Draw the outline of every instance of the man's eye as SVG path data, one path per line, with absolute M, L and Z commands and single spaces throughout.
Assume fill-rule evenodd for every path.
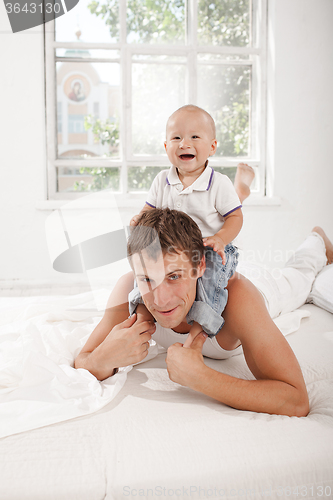
M 181 278 L 181 275 L 177 274 L 171 276 L 169 276 L 169 279 L 172 281 L 174 281 Z
M 150 282 L 151 280 L 149 278 L 145 277 L 143 279 L 142 277 L 140 281 L 146 283 Z

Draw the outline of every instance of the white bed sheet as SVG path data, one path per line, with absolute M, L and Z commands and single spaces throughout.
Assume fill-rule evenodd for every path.
M 1 417 L 0 438 L 52 424 L 95 412 L 110 402 L 122 388 L 132 367 L 124 367 L 113 377 L 101 382 L 87 371 L 73 369 L 73 362 L 102 315 L 94 307 L 94 298 L 90 292 L 70 297 L 38 297 L 20 300 L 8 299 L 0 302 L 0 380 L 0 413 Z M 296 311 L 278 318 L 276 321 L 282 332 L 287 334 L 298 329 L 302 318 L 306 315 L 306 311 Z M 146 361 L 157 355 L 158 351 L 156 346 L 150 348 Z M 100 290 L 98 299 L 107 302 L 108 291 Z
M 333 498 L 333 315 L 309 303 L 300 310 L 309 311 L 312 316 L 303 320 L 299 330 L 287 337 L 298 358 L 304 374 L 310 397 L 310 414 L 305 418 L 288 417 L 237 411 L 169 380 L 166 370 L 163 352 L 148 362 L 135 366 L 127 375 L 127 382 L 111 402 L 95 413 L 4 438 L 0 442 L 0 499 L 81 500 L 139 498 L 288 498 Z M 219 361 L 206 359 L 207 364 L 220 371 L 244 378 L 252 378 L 242 355 L 228 360 Z
M 86 370 L 74 370 L 73 361 L 100 319 L 98 312 L 93 310 L 94 303 L 90 292 L 71 297 L 33 298 L 20 300 L 10 299 L 0 301 L 0 438 L 25 431 L 95 412 L 111 401 L 123 387 L 127 374 L 131 367 L 121 368 L 116 376 L 100 382 Z

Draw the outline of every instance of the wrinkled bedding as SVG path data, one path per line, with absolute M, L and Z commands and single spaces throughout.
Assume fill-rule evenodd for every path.
M 284 319 L 280 325 L 300 362 L 310 396 L 310 414 L 304 418 L 259 414 L 235 410 L 171 381 L 167 376 L 164 350 L 153 345 L 149 361 L 123 370 L 117 376 L 100 383 L 86 371 L 72 369 L 73 359 L 100 318 L 88 294 L 68 298 L 22 299 L 0 299 L 2 361 L 0 366 L 1 430 L 0 451 L 0 499 L 20 499 L 71 499 L 178 498 L 333 498 L 333 315 L 313 305 L 305 305 L 289 320 Z M 241 355 L 227 360 L 204 359 L 214 369 L 242 378 L 253 379 Z

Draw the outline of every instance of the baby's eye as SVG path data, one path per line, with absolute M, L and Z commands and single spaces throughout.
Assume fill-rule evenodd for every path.
M 195 138 L 199 138 L 199 136 L 195 135 L 193 135 L 192 138 L 197 139 Z
M 176 136 L 172 139 L 176 140 L 180 140 L 180 137 L 178 136 Z

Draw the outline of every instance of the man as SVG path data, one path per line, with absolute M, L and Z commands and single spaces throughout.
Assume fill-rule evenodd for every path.
M 194 338 L 186 335 L 190 328 L 184 319 L 195 298 L 198 278 L 204 275 L 205 264 L 201 234 L 196 224 L 185 213 L 167 209 L 156 209 L 143 214 L 132 232 L 128 243 L 129 255 L 135 276 L 146 306 L 157 321 L 157 327 L 151 322 L 138 322 L 135 315 L 128 318 L 127 290 L 119 283 L 110 298 L 105 315 L 90 337 L 75 361 L 75 368 L 85 368 L 101 380 L 113 375 L 117 368 L 142 361 L 148 353 L 149 341 L 156 330 L 154 340 L 168 348 L 166 362 L 169 375 L 171 380 L 200 392 L 237 409 L 293 416 L 306 416 L 309 410 L 308 396 L 300 367 L 288 343 L 273 322 L 268 311 L 273 308 L 276 315 L 287 311 L 288 299 L 284 303 L 279 299 L 297 296 L 291 307 L 296 308 L 304 303 L 316 275 L 326 263 L 325 251 L 332 253 L 332 245 L 318 227 L 295 255 L 294 262 L 281 272 L 281 279 L 272 285 L 269 279 L 257 280 L 258 290 L 248 279 L 237 273 L 228 283 L 228 302 L 224 313 L 225 325 L 212 340 L 202 332 Z M 256 380 L 244 380 L 229 376 L 207 367 L 204 362 L 203 354 L 220 359 L 238 354 L 242 348 L 248 366 Z M 175 337 L 183 342 L 175 342 Z

